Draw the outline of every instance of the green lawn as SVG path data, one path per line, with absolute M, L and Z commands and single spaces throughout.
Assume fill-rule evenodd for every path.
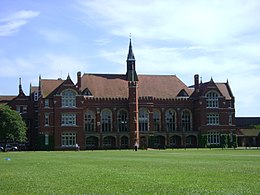
M 139 150 L 137 153 L 131 150 L 97 151 L 84 151 L 76 152 L 72 151 L 62 152 L 16 152 L 0 153 L 0 194 L 260 194 L 260 150 L 250 150 L 192 149 L 173 150 Z M 10 161 L 5 159 L 10 157 Z

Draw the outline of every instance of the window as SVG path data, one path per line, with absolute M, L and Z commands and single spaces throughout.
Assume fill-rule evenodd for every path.
M 88 110 L 85 114 L 84 117 L 85 127 L 85 131 L 90 132 L 94 132 L 95 130 L 95 115 L 93 111 Z
M 219 96 L 217 92 L 213 91 L 211 91 L 206 94 L 207 108 L 217 108 L 219 107 L 218 96 Z
M 34 101 L 38 101 L 38 92 L 34 92 Z
M 27 113 L 27 106 L 23 105 L 17 105 L 16 107 L 16 111 L 21 114 Z
M 62 133 L 61 138 L 61 146 L 64 147 L 74 147 L 76 144 L 76 133 L 70 132 L 68 132 L 64 133 L 66 132 Z
M 147 109 L 140 109 L 139 114 L 139 131 L 148 131 L 149 127 L 148 128 L 149 120 L 149 114 Z
M 160 116 L 160 112 L 158 110 L 154 110 L 153 113 L 153 130 L 159 132 L 160 130 L 160 121 L 161 123 Z
M 121 110 L 117 113 L 117 117 L 118 131 L 121 132 L 127 132 L 128 130 L 128 115 L 127 111 L 123 110 Z
M 220 133 L 218 132 L 208 132 L 207 139 L 208 139 L 208 143 L 209 145 L 212 144 L 219 144 L 220 142 Z
M 232 125 L 233 124 L 232 120 L 233 118 L 233 114 L 231 113 L 229 113 L 229 120 L 228 121 L 229 125 Z
M 44 107 L 49 107 L 49 99 L 45 99 L 44 102 Z
M 102 111 L 101 114 L 101 124 L 102 132 L 111 132 L 112 130 L 112 114 L 110 110 L 106 109 Z
M 209 114 L 207 114 L 207 124 L 210 125 L 219 125 L 219 114 L 213 113 Z
M 172 132 L 176 131 L 176 112 L 172 109 L 168 110 L 167 110 L 165 114 L 166 129 L 168 132 Z
M 75 126 L 76 124 L 76 114 L 74 113 L 63 113 L 61 119 L 61 125 L 64 126 Z
M 188 132 L 192 130 L 191 125 L 192 121 L 191 120 L 191 112 L 188 110 L 184 110 L 182 113 L 182 128 L 183 132 Z
M 72 90 L 66 90 L 61 93 L 62 97 L 62 107 L 75 107 L 76 105 L 76 92 L 75 92 Z
M 44 125 L 47 126 L 49 126 L 49 113 L 45 113 Z
M 47 134 L 45 134 L 45 145 L 49 145 L 49 135 Z

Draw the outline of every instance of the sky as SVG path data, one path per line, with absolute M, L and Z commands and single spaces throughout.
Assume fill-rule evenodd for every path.
M 126 74 L 126 59 L 128 50 L 130 33 L 132 41 L 133 49 L 136 60 L 137 74 L 176 75 L 188 86 L 193 85 L 194 74 L 198 74 L 203 82 L 208 82 L 212 77 L 215 82 L 229 82 L 235 99 L 236 116 L 251 116 L 260 117 L 260 0 L 187 0 L 183 1 L 175 0 L 134 0 L 128 1 L 122 0 L 0 0 L 0 95 L 18 95 L 19 76 L 21 77 L 24 93 L 29 94 L 29 84 L 38 85 L 39 74 L 44 79 L 66 78 L 68 73 L 75 83 L 78 70 L 84 73 L 105 73 Z

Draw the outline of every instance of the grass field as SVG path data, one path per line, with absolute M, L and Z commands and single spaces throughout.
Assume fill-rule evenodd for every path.
M 251 150 L 191 149 L 180 149 L 176 150 L 139 150 L 137 153 L 131 150 L 97 151 L 84 151 L 76 152 L 72 151 L 62 152 L 16 152 L 0 153 L 0 194 L 260 194 L 260 150 Z

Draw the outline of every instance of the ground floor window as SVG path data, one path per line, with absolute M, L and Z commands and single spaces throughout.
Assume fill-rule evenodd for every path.
M 207 136 L 208 144 L 220 144 L 220 133 L 218 132 L 208 132 Z
M 76 144 L 76 133 L 70 132 L 64 132 L 63 134 L 62 132 L 61 139 L 61 146 L 64 147 L 74 147 Z

